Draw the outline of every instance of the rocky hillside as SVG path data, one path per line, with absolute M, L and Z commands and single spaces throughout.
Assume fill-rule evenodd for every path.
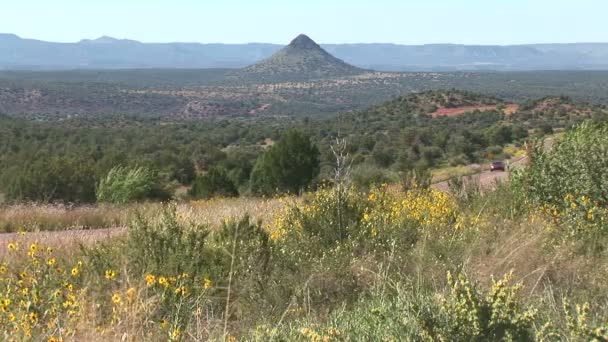
M 444 91 L 427 91 L 398 97 L 372 109 L 368 112 L 375 113 L 379 113 L 398 116 L 403 115 L 430 115 L 435 117 L 440 116 L 452 116 L 478 110 L 482 111 L 496 109 L 499 105 L 503 108 L 507 108 L 508 104 L 499 99 L 465 91 L 453 90 L 448 90 Z
M 365 71 L 353 66 L 333 56 L 327 52 L 306 35 L 301 34 L 297 37 L 288 45 L 270 57 L 260 62 L 247 67 L 236 73 L 237 77 L 242 77 L 250 79 L 265 80 L 300 79 L 326 78 L 361 74 Z
M 532 101 L 528 101 L 522 104 L 518 113 L 512 119 L 532 125 L 540 126 L 538 125 L 552 126 L 565 128 L 582 121 L 590 119 L 605 120 L 608 116 L 608 109 L 603 105 L 597 105 L 573 100 L 572 98 L 564 96 L 551 96 Z

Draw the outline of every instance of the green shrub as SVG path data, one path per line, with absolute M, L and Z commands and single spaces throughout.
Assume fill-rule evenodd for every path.
M 381 286 L 374 288 L 371 295 L 363 297 L 347 308 L 341 308 L 333 311 L 327 319 L 320 323 L 310 318 L 298 320 L 292 323 L 275 326 L 261 326 L 251 333 L 253 340 L 260 341 L 272 340 L 279 341 L 416 341 L 421 340 L 421 333 L 417 318 L 420 311 L 430 311 L 438 309 L 429 295 L 417 292 L 414 288 L 400 284 L 385 288 Z
M 608 232 L 608 211 L 606 207 L 608 203 L 608 139 L 608 123 L 598 124 L 587 122 L 570 131 L 552 149 L 547 150 L 545 143 L 539 143 L 534 146 L 529 167 L 517 182 L 532 203 L 543 206 L 558 219 L 565 222 L 569 222 L 571 233 L 577 235 L 582 232 Z
M 10 168 L 3 183 L 7 184 L 6 196 L 8 201 L 19 202 L 27 201 L 46 202 L 90 203 L 95 201 L 95 181 L 92 163 L 89 159 L 73 156 L 65 156 L 61 157 L 42 155 L 29 163 L 23 165 Z
M 199 198 L 209 198 L 215 196 L 229 197 L 238 196 L 238 191 L 235 185 L 228 175 L 225 169 L 217 167 L 213 167 L 206 173 L 197 177 L 189 193 L 192 197 Z
M 205 267 L 210 256 L 205 247 L 209 233 L 208 227 L 180 222 L 177 215 L 175 203 L 164 206 L 161 212 L 157 217 L 147 218 L 141 214 L 137 215 L 133 223 L 129 226 L 126 252 L 129 260 L 129 264 L 133 266 L 133 272 L 141 274 L 146 273 L 172 275 L 187 273 L 194 276 L 203 274 L 207 271 Z
M 352 182 L 357 188 L 362 189 L 366 189 L 386 183 L 390 183 L 392 180 L 390 176 L 386 170 L 381 169 L 374 165 L 363 164 L 353 169 L 352 174 Z
M 148 199 L 167 199 L 169 196 L 166 190 L 162 188 L 160 177 L 156 172 L 150 169 L 142 167 L 138 167 L 131 169 L 123 167 L 113 167 L 105 177 L 101 179 L 97 187 L 96 195 L 99 202 L 105 202 L 119 204 L 123 204 L 134 201 L 138 201 Z
M 279 221 L 272 227 L 279 236 L 284 234 L 290 238 L 298 240 L 307 238 L 311 238 L 321 245 L 326 247 L 353 238 L 360 238 L 363 227 L 362 220 L 366 204 L 366 195 L 351 188 L 341 191 L 336 188 L 328 187 L 306 196 L 302 205 L 294 205 L 288 206 L 283 214 L 278 217 Z
M 572 195 L 576 197 L 583 195 L 591 199 L 598 201 L 600 205 L 608 205 L 608 143 L 608 123 L 600 124 L 584 123 L 567 133 L 562 140 L 556 144 L 552 150 L 547 151 L 543 145 L 539 143 L 535 146 L 528 171 L 528 184 L 531 197 L 539 202 L 561 205 L 566 195 Z
M 430 187 L 432 179 L 432 173 L 427 169 L 415 169 L 410 171 L 406 172 L 402 179 L 402 190 L 406 192 L 412 190 L 416 189 L 420 190 L 427 189 Z
M 568 300 L 564 300 L 563 308 L 566 320 L 566 325 L 571 338 L 574 340 L 603 341 L 608 341 L 608 321 L 604 321 L 602 326 L 595 327 L 591 326 L 589 314 L 590 306 L 587 302 L 582 305 L 576 305 L 573 310 Z
M 254 322 L 258 321 L 262 312 L 267 315 L 272 315 L 272 308 L 276 305 L 284 305 L 285 298 L 280 298 L 277 303 L 277 289 L 270 282 L 274 275 L 275 265 L 272 253 L 272 243 L 267 232 L 263 229 L 260 223 L 252 223 L 248 215 L 237 221 L 224 222 L 218 230 L 213 232 L 209 240 L 208 249 L 207 272 L 216 282 L 218 286 L 215 295 L 224 298 L 228 296 L 228 288 L 230 288 L 231 310 L 228 314 L 244 322 Z M 277 276 L 281 279 L 286 275 L 282 274 Z
M 492 281 L 492 286 L 488 294 L 484 297 L 470 281 L 462 274 L 455 278 L 448 272 L 449 294 L 442 300 L 440 312 L 427 312 L 420 320 L 422 327 L 422 336 L 429 341 L 534 341 L 535 337 L 534 325 L 536 317 L 536 311 L 532 309 L 522 310 L 517 296 L 522 284 L 508 285 L 512 277 L 510 273 L 498 281 Z
M 251 189 L 253 193 L 268 195 L 287 192 L 296 193 L 302 190 L 309 185 L 314 178 L 319 174 L 319 149 L 311 142 L 310 137 L 297 130 L 289 130 L 283 135 L 279 141 L 257 159 L 251 175 Z
M 207 279 L 214 284 L 213 291 L 207 293 L 217 300 L 207 303 L 218 313 L 223 312 L 226 296 L 231 298 L 231 316 L 239 316 L 240 320 L 255 320 L 261 309 L 268 308 L 268 302 L 272 303 L 274 296 L 273 289 L 267 284 L 272 275 L 273 265 L 271 259 L 271 244 L 268 233 L 264 231 L 259 223 L 252 223 L 247 215 L 240 220 L 224 222 L 219 229 L 212 231 L 207 227 L 184 222 L 177 213 L 175 204 L 167 204 L 157 217 L 147 218 L 139 215 L 129 228 L 128 236 L 122 252 L 127 255 L 132 274 L 141 275 L 149 274 L 158 276 L 174 277 L 185 274 L 186 278 L 177 279 L 184 285 L 189 287 L 202 285 L 200 279 Z

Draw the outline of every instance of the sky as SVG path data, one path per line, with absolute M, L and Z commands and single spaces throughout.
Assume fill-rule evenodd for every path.
M 320 43 L 372 43 L 376 42 L 406 44 L 448 43 L 494 45 L 541 43 L 608 42 L 608 24 L 606 20 L 608 1 L 604 0 L 357 0 L 173 0 L 5 0 L 0 2 L 0 32 L 17 34 L 21 37 L 60 42 L 74 42 L 85 38 L 92 39 L 105 35 L 148 42 L 173 42 L 232 43 L 263 42 L 285 44 L 300 33 L 304 33 Z

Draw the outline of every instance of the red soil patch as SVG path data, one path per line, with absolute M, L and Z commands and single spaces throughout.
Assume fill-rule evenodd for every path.
M 515 104 L 508 104 L 504 110 L 504 112 L 506 115 L 510 115 L 513 114 L 519 110 L 519 105 Z
M 482 111 L 495 110 L 497 106 L 495 105 L 479 105 L 475 106 L 464 106 L 451 108 L 447 108 L 443 107 L 430 114 L 433 117 L 447 116 L 449 117 L 456 116 L 475 111 L 476 110 Z M 519 107 L 517 104 L 507 104 L 503 112 L 508 115 L 515 113 Z
M 270 104 L 264 104 L 258 108 L 250 110 L 248 114 L 254 116 L 252 115 L 256 115 L 258 112 L 262 112 L 264 111 L 270 107 Z
M 496 105 L 481 105 L 479 106 L 466 106 L 451 108 L 441 108 L 430 114 L 434 117 L 445 116 L 456 116 L 460 115 L 477 110 L 483 111 L 486 110 L 492 110 L 496 109 Z

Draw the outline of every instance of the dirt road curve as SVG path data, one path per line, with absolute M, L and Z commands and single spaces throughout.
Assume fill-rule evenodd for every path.
M 479 182 L 480 189 L 484 190 L 488 190 L 493 188 L 497 184 L 504 181 L 508 180 L 509 172 L 498 171 L 494 172 L 487 171 L 483 171 L 480 173 L 474 174 L 470 176 L 473 182 Z M 525 156 L 518 159 L 514 160 L 509 163 L 509 169 L 512 170 L 526 165 L 528 158 Z M 438 190 L 445 191 L 449 191 L 448 181 L 444 181 L 433 184 L 432 187 Z
M 479 184 L 480 189 L 485 190 L 489 190 L 495 187 L 499 183 L 507 180 L 509 176 L 509 172 L 501 171 L 494 172 L 486 171 L 482 171 L 481 173 L 475 174 L 470 176 L 471 180 Z M 447 192 L 451 189 L 449 189 L 448 181 L 444 181 L 433 184 L 432 187 L 438 190 Z

